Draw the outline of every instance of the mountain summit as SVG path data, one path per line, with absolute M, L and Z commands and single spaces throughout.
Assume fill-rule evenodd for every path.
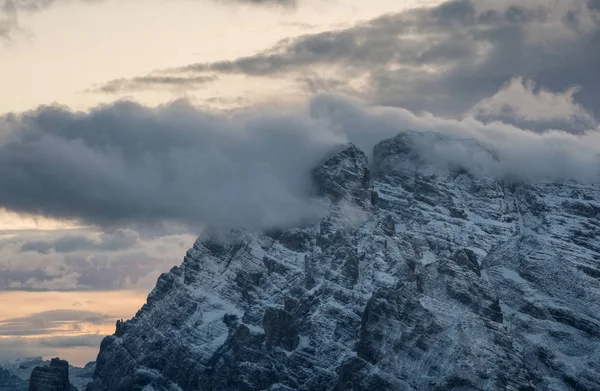
M 370 168 L 365 153 L 350 144 L 336 151 L 312 172 L 319 193 L 330 206 L 330 213 L 317 223 L 273 233 L 233 230 L 226 234 L 206 231 L 186 254 L 182 265 L 161 276 L 147 301 L 132 320 L 117 323 L 116 334 L 103 339 L 90 391 L 168 390 L 371 391 L 406 390 L 600 390 L 600 185 L 572 183 L 518 183 L 485 177 L 457 164 L 443 171 L 422 153 L 428 138 L 441 135 L 408 132 L 376 145 Z M 495 159 L 492 152 L 471 142 L 470 147 Z

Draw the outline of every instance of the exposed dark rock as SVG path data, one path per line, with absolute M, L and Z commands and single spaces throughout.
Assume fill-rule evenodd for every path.
M 481 276 L 481 273 L 476 254 L 472 250 L 466 249 L 460 249 L 455 252 L 453 259 L 456 263 L 467 268 L 471 270 L 479 276 Z
M 69 377 L 69 366 L 67 361 L 56 358 L 52 358 L 50 365 L 34 368 L 29 383 L 29 391 L 78 391 L 75 387 L 70 384 Z
M 330 196 L 336 201 L 344 199 L 351 200 L 363 205 L 365 201 L 370 195 L 368 190 L 370 186 L 370 173 L 368 167 L 368 161 L 365 153 L 352 144 L 348 145 L 334 153 L 319 166 L 313 170 L 313 177 L 318 189 L 321 194 Z
M 383 220 L 381 226 L 385 234 L 390 237 L 394 237 L 396 234 L 396 229 L 394 220 L 392 216 L 388 214 Z
M 267 308 L 263 318 L 263 327 L 266 340 L 268 346 L 280 346 L 284 349 L 290 351 L 295 349 L 299 342 L 298 331 L 295 326 L 293 317 L 288 311 L 281 309 Z
M 311 247 L 311 243 L 312 239 L 310 235 L 300 229 L 291 229 L 284 232 L 280 235 L 278 239 L 280 243 L 292 250 L 302 252 L 308 251 Z
M 376 191 L 371 191 L 371 204 L 376 207 L 379 205 L 379 193 Z
M 45 360 L 41 357 L 33 357 L 31 358 L 25 358 L 0 362 L 0 366 L 14 379 L 15 377 L 25 384 L 25 390 L 28 390 L 28 383 L 31 377 L 33 370 L 38 367 L 50 366 L 52 360 Z M 80 390 L 85 390 L 88 383 L 92 381 L 93 374 L 95 367 L 95 362 L 90 362 L 83 368 L 71 366 L 69 364 L 69 369 L 68 373 L 70 382 L 75 387 Z M 0 387 L 0 391 L 8 391 L 1 387 Z

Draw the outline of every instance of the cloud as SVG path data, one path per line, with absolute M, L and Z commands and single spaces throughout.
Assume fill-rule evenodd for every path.
M 116 317 L 91 311 L 67 309 L 57 309 L 37 313 L 23 317 L 7 319 L 0 319 L 0 337 L 25 337 L 68 334 L 74 332 L 78 332 L 84 327 L 103 325 L 104 326 L 110 326 L 114 321 Z
M 146 295 L 143 291 L 122 290 L 109 292 L 105 291 L 89 292 L 0 292 L 0 367 L 3 359 L 13 360 L 26 357 L 60 357 L 67 360 L 74 365 L 82 365 L 95 357 L 101 338 L 114 332 L 115 320 L 132 317 L 145 300 Z M 19 368 L 19 363 L 4 368 Z M 75 308 L 71 305 L 78 301 L 81 306 Z
M 96 324 L 106 324 L 107 320 L 111 320 L 113 317 L 109 315 L 90 311 L 67 309 L 58 309 L 54 310 L 45 311 L 22 317 L 6 319 L 1 320 L 2 325 L 0 329 L 8 325 L 25 324 L 33 324 L 52 323 L 81 322 Z
M 337 95 L 321 94 L 312 100 L 310 108 L 311 117 L 329 123 L 329 127 L 344 133 L 346 138 L 368 152 L 380 140 L 391 137 L 408 129 L 420 134 L 438 134 L 444 137 L 429 137 L 426 142 L 416 144 L 422 157 L 442 168 L 459 166 L 477 175 L 483 175 L 507 180 L 532 182 L 544 180 L 559 181 L 572 180 L 597 182 L 600 178 L 600 133 L 596 127 L 580 135 L 555 130 L 540 134 L 498 121 L 485 123 L 468 116 L 461 119 L 448 119 L 435 116 L 430 113 L 416 114 L 407 109 L 366 104 L 362 101 Z
M 218 79 L 216 76 L 196 76 L 192 77 L 178 76 L 147 75 L 147 76 L 136 77 L 129 79 L 123 78 L 115 79 L 98 86 L 91 88 L 88 92 L 115 94 L 148 90 L 152 90 L 164 88 L 172 88 L 185 89 L 197 87 L 214 81 Z
M 88 113 L 78 113 L 57 107 L 46 107 L 18 115 L 8 115 L 0 120 L 0 132 L 6 136 L 0 143 L 0 178 L 6 181 L 0 190 L 0 205 L 19 213 L 35 213 L 60 219 L 72 218 L 103 226 L 119 226 L 132 223 L 147 224 L 169 221 L 195 226 L 210 224 L 221 226 L 252 226 L 259 227 L 295 223 L 321 212 L 320 203 L 310 200 L 310 168 L 328 149 L 340 142 L 335 136 L 321 131 L 300 114 L 276 114 L 268 110 L 231 117 L 226 114 L 199 110 L 182 101 L 150 109 L 130 102 L 120 102 L 95 109 Z
M 549 129 L 567 129 L 573 132 L 581 132 L 597 126 L 596 119 L 579 104 L 575 102 L 575 94 L 580 91 L 580 87 L 571 87 L 562 93 L 555 93 L 544 88 L 537 88 L 531 80 L 525 80 L 521 77 L 515 77 L 495 94 L 476 103 L 468 114 L 484 121 L 501 120 L 506 123 L 519 124 L 526 124 L 531 128 L 541 131 Z
M 0 291 L 74 291 L 136 289 L 151 289 L 162 272 L 181 262 L 182 256 L 195 240 L 196 235 L 176 233 L 163 233 L 159 236 L 145 234 L 129 230 L 120 230 L 110 233 L 98 232 L 87 229 L 70 230 L 66 234 L 60 231 L 14 233 L 8 238 L 0 241 Z
M 36 341 L 39 346 L 43 348 L 72 348 L 89 347 L 97 349 L 100 345 L 101 340 L 105 337 L 105 335 L 93 334 L 89 334 L 87 335 L 72 336 L 64 337 L 42 338 Z
M 1 320 L 3 324 L 26 323 L 55 322 L 66 322 L 75 321 L 86 322 L 96 324 L 102 324 L 106 323 L 107 319 L 112 319 L 111 315 L 101 314 L 96 312 L 70 309 L 59 309 L 55 310 L 44 311 L 23 317 L 6 319 Z
M 34 240 L 26 241 L 21 247 L 21 252 L 30 251 L 34 251 L 44 254 L 53 251 L 61 253 L 65 253 L 79 251 L 115 251 L 127 249 L 134 247 L 138 244 L 138 234 L 131 230 L 118 230 L 112 234 L 100 233 L 97 238 L 92 238 L 82 235 L 68 235 L 57 238 L 51 241 L 43 240 Z
M 12 1 L 5 0 L 3 3 L 0 3 L 0 39 L 8 39 L 15 30 L 18 30 L 19 26 L 17 15 L 17 9 L 15 5 Z
M 402 107 L 415 111 L 426 111 L 445 116 L 460 115 L 484 98 L 489 97 L 516 76 L 522 76 L 554 91 L 566 91 L 574 85 L 586 87 L 578 93 L 579 102 L 593 114 L 600 114 L 600 81 L 597 70 L 600 66 L 600 50 L 594 50 L 600 40 L 600 6 L 597 1 L 566 0 L 557 2 L 540 1 L 524 2 L 514 0 L 498 1 L 453 0 L 432 8 L 421 8 L 387 15 L 347 28 L 285 39 L 261 53 L 228 61 L 189 64 L 177 68 L 164 70 L 165 74 L 196 75 L 212 74 L 300 80 L 301 87 L 314 91 L 315 83 L 306 83 L 306 75 L 316 73 L 323 80 L 331 79 L 332 74 L 346 83 L 331 83 L 326 87 L 331 91 L 348 91 L 347 85 L 357 82 L 364 88 L 357 89 L 356 96 L 381 104 Z
M 86 334 L 88 335 L 70 336 L 57 336 L 46 338 L 0 338 L 0 359 L 13 360 L 20 357 L 35 357 L 39 356 L 52 357 L 59 355 L 64 358 L 66 351 L 62 349 L 83 348 L 89 348 L 87 352 L 87 359 L 96 353 L 101 341 L 105 336 L 101 334 Z M 71 361 L 69 363 L 78 364 Z

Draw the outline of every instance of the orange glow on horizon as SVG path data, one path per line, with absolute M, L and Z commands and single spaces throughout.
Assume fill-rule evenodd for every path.
M 14 291 L 0 292 L 0 328 L 9 324 L 8 320 L 30 316 L 51 310 L 70 310 L 89 311 L 104 315 L 108 315 L 105 321 L 99 321 L 91 322 L 72 320 L 53 322 L 49 318 L 41 332 L 31 335 L 0 335 L 0 341 L 11 340 L 19 345 L 21 341 L 24 347 L 39 340 L 51 340 L 55 338 L 96 335 L 100 338 L 113 333 L 115 329 L 115 323 L 117 319 L 130 319 L 145 302 L 147 295 L 147 291 L 131 290 L 120 290 L 116 291 L 36 292 Z M 88 362 L 94 360 L 100 345 L 93 347 L 86 346 L 76 347 L 56 347 L 51 354 L 45 354 L 43 358 L 60 357 L 69 361 L 72 365 L 83 366 Z M 24 331 L 31 324 L 24 323 Z M 45 322 L 42 316 L 41 321 Z

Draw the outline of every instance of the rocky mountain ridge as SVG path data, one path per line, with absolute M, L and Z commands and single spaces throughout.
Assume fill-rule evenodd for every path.
M 13 374 L 9 370 L 5 369 L 0 366 L 0 391 L 26 391 L 28 388 L 27 382 L 24 380 Z
M 322 221 L 302 227 L 264 232 L 237 231 L 204 233 L 187 253 L 182 265 L 162 275 L 142 308 L 132 320 L 117 323 L 115 334 L 103 339 L 90 391 L 163 390 L 306 390 L 600 390 L 600 185 L 569 182 L 520 183 L 488 178 L 461 166 L 440 168 L 419 153 L 418 143 L 449 140 L 440 135 L 406 132 L 375 146 L 371 168 L 364 152 L 351 145 L 336 152 L 313 171 L 315 182 L 331 210 Z M 476 143 L 471 146 L 483 154 L 494 154 Z
M 0 362 L 0 371 L 4 371 L 6 377 L 4 378 L 0 375 L 0 391 L 24 391 L 29 389 L 29 381 L 33 372 L 36 367 L 51 366 L 52 360 L 45 360 L 41 357 L 34 357 L 32 358 L 24 358 L 13 360 L 9 360 Z M 88 383 L 91 381 L 95 366 L 95 362 L 89 362 L 84 368 L 68 365 L 68 376 L 71 384 L 80 390 L 85 390 Z M 19 388 L 13 389 L 11 383 L 2 379 L 13 379 L 12 382 L 18 385 Z

